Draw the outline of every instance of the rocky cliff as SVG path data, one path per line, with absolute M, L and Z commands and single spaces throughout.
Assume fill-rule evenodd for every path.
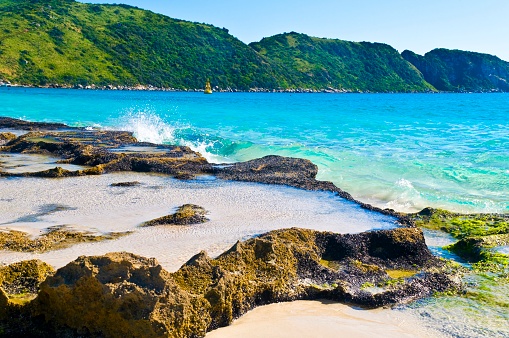
M 502 60 L 495 56 L 491 55 L 457 50 L 439 49 L 435 49 L 422 56 L 406 50 L 402 54 L 403 58 L 413 64 L 423 75 L 426 81 L 439 90 L 445 91 L 468 92 L 482 92 L 501 91 L 505 92 L 509 91 L 509 63 Z

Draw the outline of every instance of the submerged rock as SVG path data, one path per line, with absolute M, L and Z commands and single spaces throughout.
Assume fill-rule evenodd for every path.
M 459 284 L 446 274 L 448 267 L 430 253 L 418 228 L 376 231 L 351 235 L 343 235 L 299 229 L 273 231 L 245 242 L 238 242 L 229 250 L 214 260 L 202 252 L 192 258 L 175 273 L 166 272 L 154 259 L 149 259 L 126 253 L 114 253 L 96 257 L 82 257 L 60 269 L 43 283 L 37 299 L 33 301 L 34 315 L 55 328 L 70 330 L 81 336 L 128 337 L 200 337 L 210 330 L 226 325 L 255 306 L 277 302 L 301 299 L 328 299 L 372 307 L 394 304 L 422 297 L 434 292 L 457 288 Z M 368 283 L 379 286 L 383 291 L 370 292 L 364 287 Z M 398 270 L 405 271 L 413 270 L 413 274 L 400 274 L 398 279 L 390 278 Z
M 208 212 L 203 208 L 197 205 L 191 204 L 186 204 L 179 207 L 175 213 L 170 215 L 161 217 L 144 223 L 143 226 L 170 225 L 188 225 L 204 223 L 209 220 L 204 215 Z
M 0 117 L 0 125 L 2 128 L 6 128 L 18 130 L 48 130 L 71 129 L 79 129 L 77 128 L 70 127 L 64 124 L 58 123 L 31 122 L 12 118 L 6 117 Z
M 493 248 L 499 246 L 509 245 L 509 214 L 467 214 L 453 213 L 445 210 L 429 208 L 426 208 L 417 213 L 409 215 L 414 219 L 416 225 L 426 228 L 436 230 L 440 230 L 449 233 L 459 240 L 455 243 L 444 248 L 475 264 L 473 264 L 474 270 L 487 271 L 498 274 L 505 279 L 509 272 L 509 255 L 496 252 Z

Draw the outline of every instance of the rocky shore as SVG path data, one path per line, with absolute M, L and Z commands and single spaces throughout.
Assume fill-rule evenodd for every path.
M 291 229 L 275 231 L 237 244 L 214 260 L 203 251 L 193 257 L 175 273 L 166 272 L 156 261 L 127 253 L 113 253 L 97 257 L 82 257 L 53 273 L 44 263 L 31 261 L 19 263 L 0 270 L 0 279 L 4 291 L 0 291 L 0 300 L 3 310 L 0 314 L 0 322 L 4 334 L 20 334 L 46 336 L 63 335 L 69 336 L 140 337 L 200 337 L 212 329 L 228 325 L 236 318 L 256 306 L 277 302 L 307 299 L 327 299 L 370 307 L 376 307 L 410 301 L 433 293 L 459 289 L 461 284 L 450 266 L 432 255 L 425 244 L 421 230 L 414 228 L 402 228 L 349 235 L 342 235 L 299 229 Z M 13 287 L 20 280 L 32 280 L 29 287 Z M 12 274 L 15 269 L 17 276 L 13 281 Z M 40 276 L 51 275 L 45 279 Z
M 156 260 L 123 252 L 104 255 L 81 257 L 55 272 L 43 262 L 27 261 L 0 268 L 0 336 L 49 336 L 137 337 L 200 337 L 210 330 L 224 326 L 256 306 L 277 302 L 307 299 L 326 299 L 368 307 L 377 307 L 402 303 L 442 292 L 456 292 L 463 287 L 460 276 L 462 269 L 432 255 L 425 242 L 421 227 L 449 232 L 459 239 L 452 250 L 488 269 L 495 264 L 500 274 L 507 273 L 507 255 L 493 255 L 489 249 L 508 242 L 507 216 L 501 215 L 461 215 L 428 208 L 417 214 L 404 214 L 388 209 L 383 210 L 356 200 L 330 182 L 316 180 L 317 166 L 307 160 L 274 156 L 233 164 L 212 164 L 188 147 L 152 144 L 137 141 L 130 132 L 93 130 L 50 123 L 35 123 L 0 117 L 0 154 L 35 154 L 55 157 L 59 159 L 55 168 L 32 172 L 10 172 L 3 167 L 0 159 L 0 177 L 36 177 L 59 178 L 95 175 L 123 171 L 165 174 L 181 180 L 192 180 L 201 175 L 210 175 L 226 180 L 284 185 L 306 190 L 331 192 L 366 209 L 395 217 L 401 228 L 345 235 L 296 228 L 274 231 L 236 244 L 217 258 L 211 258 L 204 251 L 193 257 L 176 272 L 171 273 L 163 269 Z M 0 241 L 4 250 L 49 250 L 78 242 L 111 239 L 121 235 L 114 233 L 101 237 L 60 229 L 54 229 L 46 235 L 34 240 L 20 232 L 2 231 Z M 206 222 L 206 210 L 196 205 L 184 205 L 174 214 L 149 221 L 144 225 L 174 224 L 185 225 Z M 118 187 L 130 188 L 140 183 L 135 181 L 116 183 Z M 77 170 L 62 169 L 58 163 L 83 166 Z

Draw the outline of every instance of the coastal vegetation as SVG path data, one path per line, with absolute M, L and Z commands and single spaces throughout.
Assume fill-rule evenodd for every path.
M 413 214 L 416 225 L 429 229 L 445 231 L 454 237 L 459 240 L 445 248 L 451 251 L 473 264 L 474 269 L 479 272 L 486 272 L 495 273 L 506 280 L 509 276 L 509 255 L 497 252 L 496 247 L 509 246 L 509 215 L 503 214 L 475 214 L 469 215 L 454 213 L 445 210 L 437 209 L 427 208 L 416 214 Z
M 324 88 L 330 88 L 359 91 L 373 91 L 377 92 L 392 91 L 402 92 L 409 91 L 434 91 L 433 87 L 427 83 L 422 76 L 412 65 L 405 61 L 397 51 L 389 45 L 379 43 L 359 42 L 361 43 L 330 39 L 322 39 L 292 32 L 262 39 L 260 42 L 249 44 L 258 52 L 269 59 L 272 63 L 284 68 L 287 76 L 291 83 L 298 87 L 319 89 Z
M 172 88 L 180 90 L 202 88 L 208 78 L 215 90 L 289 90 L 347 92 L 426 92 L 439 90 L 446 91 L 509 91 L 509 64 L 491 55 L 459 51 L 434 50 L 422 57 L 406 50 L 401 56 L 392 46 L 380 43 L 358 42 L 316 38 L 294 32 L 275 35 L 247 45 L 231 35 L 227 29 L 175 19 L 127 5 L 103 5 L 79 3 L 73 0 L 0 0 L 0 82 L 39 86 L 60 86 L 84 88 Z

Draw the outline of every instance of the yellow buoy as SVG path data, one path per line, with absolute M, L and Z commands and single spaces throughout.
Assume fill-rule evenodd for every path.
M 212 90 L 211 85 L 209 80 L 207 78 L 207 80 L 204 91 L 205 94 L 212 94 Z

